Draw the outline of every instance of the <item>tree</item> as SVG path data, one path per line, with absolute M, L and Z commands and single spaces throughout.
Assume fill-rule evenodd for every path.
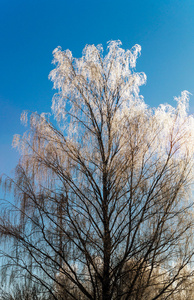
M 50 296 L 49 298 L 46 296 L 45 298 L 45 294 L 47 295 L 46 290 L 42 289 L 36 285 L 29 285 L 25 283 L 24 286 L 18 283 L 14 285 L 13 286 L 11 290 L 10 288 L 7 292 L 3 290 L 0 291 L 1 300 L 53 300 Z
M 13 251 L 6 254 L 7 264 L 11 266 L 16 276 L 29 276 L 30 280 L 45 287 L 54 299 L 168 299 L 185 281 L 184 269 L 192 260 L 193 255 L 192 242 L 192 195 L 194 144 L 194 118 L 187 113 L 189 93 L 185 91 L 177 99 L 177 108 L 162 104 L 156 109 L 148 108 L 139 92 L 139 87 L 146 82 L 146 74 L 134 72 L 136 61 L 141 49 L 139 45 L 135 45 L 131 50 L 122 50 L 120 41 L 110 41 L 107 53 L 104 57 L 102 46 L 86 45 L 81 59 L 74 58 L 69 50 L 63 51 L 59 47 L 53 51 L 56 68 L 49 74 L 58 92 L 53 98 L 52 110 L 55 121 L 51 122 L 51 117 L 47 114 L 32 113 L 30 117 L 30 128 L 22 137 L 15 135 L 14 144 L 21 152 L 21 158 L 16 170 L 15 179 L 7 178 L 4 182 L 7 188 L 13 189 L 17 201 L 11 211 L 4 207 L 0 223 L 0 231 L 4 241 L 12 241 Z M 23 113 L 22 120 L 27 123 L 27 113 Z

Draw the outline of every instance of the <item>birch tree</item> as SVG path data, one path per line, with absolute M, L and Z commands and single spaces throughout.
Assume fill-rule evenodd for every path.
M 43 286 L 54 299 L 137 299 L 169 299 L 185 281 L 184 268 L 192 262 L 193 252 L 192 230 L 193 226 L 192 194 L 194 145 L 194 117 L 188 114 L 189 93 L 184 91 L 175 99 L 177 103 L 174 107 L 165 103 L 157 108 L 150 108 L 144 101 L 138 88 L 146 82 L 146 75 L 135 71 L 137 57 L 141 54 L 141 47 L 137 44 L 130 50 L 122 50 L 120 41 L 110 41 L 105 54 L 101 45 L 86 45 L 81 58 L 74 58 L 70 50 L 63 51 L 59 46 L 53 51 L 55 68 L 49 75 L 57 91 L 52 100 L 52 115 L 32 113 L 29 117 L 26 112 L 22 114 L 22 121 L 30 126 L 23 136 L 14 136 L 14 145 L 22 154 L 15 172 L 15 179 L 8 178 L 3 181 L 7 188 L 14 192 L 16 202 L 10 210 L 7 205 L 2 211 L 0 222 L 0 230 L 3 242 L 12 243 L 12 252 L 3 253 L 15 276 L 28 276 L 31 281 Z M 191 270 L 187 276 L 193 275 Z

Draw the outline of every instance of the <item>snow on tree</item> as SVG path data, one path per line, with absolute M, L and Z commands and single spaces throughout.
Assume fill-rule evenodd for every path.
M 146 83 L 146 74 L 135 72 L 136 60 L 142 50 L 138 44 L 130 50 L 121 49 L 121 41 L 112 41 L 108 43 L 107 53 L 103 54 L 102 46 L 86 45 L 81 58 L 74 58 L 70 50 L 63 51 L 59 46 L 53 51 L 55 68 L 50 74 L 50 78 L 58 92 L 54 95 L 52 105 L 52 117 L 56 118 L 52 123 L 49 114 L 31 113 L 29 121 L 26 112 L 22 116 L 23 123 L 30 123 L 29 130 L 22 136 L 14 136 L 14 144 L 21 152 L 21 158 L 16 170 L 15 180 L 9 178 L 4 181 L 13 188 L 18 206 L 13 206 L 11 214 L 4 211 L 0 220 L 0 229 L 2 237 L 7 241 L 13 240 L 13 254 L 8 257 L 14 272 L 29 276 L 32 280 L 45 287 L 55 300 L 63 296 L 67 299 L 162 299 L 176 292 L 185 279 L 182 271 L 191 261 L 193 255 L 192 242 L 193 215 L 192 204 L 193 165 L 194 151 L 194 117 L 188 114 L 189 92 L 183 91 L 177 99 L 177 107 L 166 104 L 161 105 L 157 108 L 150 108 L 139 93 L 140 86 Z

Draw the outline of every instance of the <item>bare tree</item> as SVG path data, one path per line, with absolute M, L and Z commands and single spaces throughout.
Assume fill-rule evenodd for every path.
M 192 260 L 192 230 L 193 226 L 191 189 L 193 180 L 194 129 L 194 118 L 187 113 L 188 99 L 188 92 L 184 91 L 177 100 L 177 108 L 164 104 L 155 109 L 148 108 L 139 92 L 139 87 L 146 82 L 146 74 L 134 72 L 137 57 L 141 49 L 139 45 L 135 45 L 130 51 L 121 49 L 119 40 L 108 43 L 108 52 L 104 57 L 102 46 L 86 46 L 80 59 L 74 59 L 70 50 L 62 51 L 59 47 L 53 51 L 56 67 L 49 76 L 58 92 L 53 99 L 52 110 L 55 121 L 51 122 L 49 115 L 32 113 L 30 117 L 30 129 L 21 137 L 15 135 L 14 144 L 21 152 L 21 158 L 16 170 L 15 180 L 8 178 L 3 182 L 15 192 L 16 204 L 10 209 L 4 208 L 0 222 L 0 230 L 3 240 L 11 243 L 13 251 L 6 254 L 7 266 L 11 267 L 15 275 L 26 276 L 45 287 L 54 299 L 153 299 L 169 299 L 185 281 L 184 269 Z M 27 114 L 23 113 L 22 120 L 27 122 Z M 192 276 L 190 271 L 187 276 Z
M 22 285 L 18 283 L 16 284 L 14 284 L 8 291 L 2 290 L 1 289 L 0 294 L 1 300 L 53 300 L 53 298 L 48 296 L 47 291 L 42 289 L 41 287 L 35 284 L 30 286 L 27 284 Z

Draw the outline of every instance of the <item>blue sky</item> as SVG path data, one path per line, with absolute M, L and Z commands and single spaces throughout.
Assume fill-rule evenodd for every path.
M 141 93 L 145 98 L 145 102 L 152 106 L 157 106 L 161 103 L 175 104 L 172 97 L 180 95 L 182 90 L 187 90 L 194 95 L 194 0 L 188 0 L 138 0 L 134 1 L 126 0 L 42 0 L 0 0 L 0 174 L 4 172 L 9 174 L 16 164 L 19 157 L 15 149 L 11 148 L 13 134 L 25 132 L 25 128 L 20 125 L 20 115 L 23 110 L 49 112 L 53 95 L 52 84 L 48 79 L 48 75 L 52 68 L 52 52 L 59 44 L 64 50 L 69 48 L 75 57 L 80 57 L 85 44 L 103 44 L 105 49 L 107 41 L 120 39 L 125 49 L 130 48 L 136 43 L 142 45 L 142 55 L 138 60 L 136 70 L 145 72 L 148 78 L 146 86 L 141 88 Z M 194 96 L 190 98 L 190 112 L 194 114 Z

